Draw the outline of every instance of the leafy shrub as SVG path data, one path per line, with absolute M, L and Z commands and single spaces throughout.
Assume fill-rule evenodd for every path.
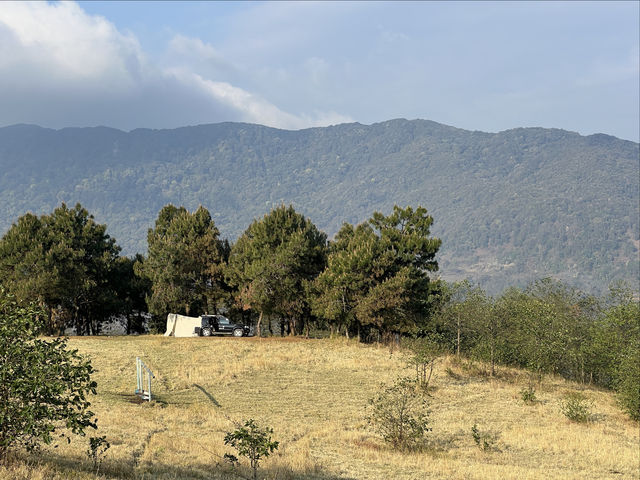
M 415 369 L 416 377 L 416 383 L 426 391 L 428 390 L 436 360 L 443 353 L 443 349 L 436 339 L 430 338 L 413 339 L 409 344 L 409 351 L 411 352 L 407 362 L 408 366 Z
M 403 450 L 415 450 L 422 446 L 425 435 L 432 429 L 428 427 L 428 419 L 427 398 L 425 393 L 416 383 L 406 377 L 385 388 L 369 401 L 370 413 L 367 419 L 369 423 L 394 449 Z
M 476 445 L 483 451 L 487 451 L 491 450 L 496 449 L 496 444 L 499 436 L 497 433 L 485 431 L 480 431 L 476 423 L 471 428 L 472 437 Z
M 536 394 L 535 393 L 535 389 L 531 386 L 526 387 L 528 388 L 524 388 L 520 390 L 521 399 L 522 399 L 524 403 L 528 404 L 532 404 L 536 402 L 537 400 Z
M 108 449 L 110 448 L 110 443 L 106 440 L 106 436 L 102 436 L 98 437 L 89 437 L 89 446 L 86 452 L 87 457 L 92 461 L 94 469 L 97 475 L 99 471 L 100 467 Z
M 38 337 L 42 327 L 43 312 L 34 305 L 19 306 L 13 297 L 0 288 L 0 350 L 2 357 L 0 364 L 0 439 L 0 463 L 4 460 L 9 450 L 15 447 L 23 447 L 29 451 L 36 449 L 43 443 L 48 445 L 54 441 L 54 432 L 69 439 L 71 434 L 83 435 L 87 428 L 96 428 L 96 421 L 87 398 L 90 394 L 95 394 L 97 385 L 92 379 L 93 369 L 89 360 L 85 359 L 74 350 L 69 350 L 65 339 L 44 340 Z
M 561 403 L 561 411 L 566 417 L 572 421 L 580 423 L 585 423 L 591 420 L 592 416 L 591 412 L 592 402 L 587 399 L 581 392 L 571 392 L 566 394 L 564 399 Z
M 253 480 L 257 480 L 257 471 L 261 459 L 268 457 L 278 448 L 279 442 L 271 440 L 271 435 L 274 430 L 268 427 L 262 428 L 257 425 L 253 419 L 251 419 L 245 422 L 243 426 L 239 426 L 234 432 L 230 432 L 225 435 L 224 442 L 225 445 L 230 445 L 236 449 L 240 455 L 248 458 L 253 472 Z M 224 458 L 234 463 L 238 462 L 238 458 L 230 454 L 225 454 Z

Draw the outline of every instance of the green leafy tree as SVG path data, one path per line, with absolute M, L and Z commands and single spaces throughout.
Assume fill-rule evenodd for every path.
M 299 330 L 300 322 L 309 315 L 309 305 L 306 294 L 306 285 L 320 273 L 326 264 L 326 235 L 322 232 L 309 220 L 295 211 L 293 207 L 280 206 L 259 220 L 255 220 L 235 243 L 231 251 L 229 265 L 229 279 L 239 290 L 238 300 L 243 308 L 258 311 L 259 317 L 256 333 L 260 335 L 261 323 L 264 316 L 275 315 L 287 321 L 290 334 L 296 334 Z
M 106 234 L 106 226 L 96 223 L 93 217 L 79 204 L 70 210 L 64 203 L 51 214 L 38 217 L 29 213 L 19 218 L 0 241 L 0 271 L 3 285 L 21 301 L 33 301 L 44 307 L 49 320 L 47 330 L 61 332 L 65 326 L 74 325 L 78 334 L 97 333 L 101 321 L 112 313 L 110 303 L 115 294 L 111 278 L 111 270 L 118 256 L 119 249 L 114 240 Z
M 443 343 L 439 337 L 433 335 L 427 337 L 413 339 L 403 345 L 408 348 L 407 366 L 411 368 L 415 368 L 416 376 L 416 384 L 421 387 L 424 391 L 428 392 L 429 387 L 436 361 L 444 352 Z
M 640 421 L 640 343 L 636 337 L 636 341 L 625 350 L 618 366 L 615 372 L 615 386 L 621 407 L 636 421 Z
M 468 353 L 474 344 L 475 340 L 474 322 L 480 312 L 485 294 L 478 286 L 472 284 L 469 279 L 450 284 L 443 281 L 441 301 L 435 317 L 438 328 L 443 332 L 448 343 L 458 356 L 463 352 Z
M 87 395 L 96 393 L 96 384 L 91 378 L 93 369 L 89 361 L 83 358 L 74 350 L 68 350 L 65 339 L 45 340 L 38 338 L 42 325 L 41 310 L 32 304 L 21 306 L 4 289 L 0 289 L 0 462 L 5 460 L 10 448 L 23 447 L 30 451 L 42 444 L 52 443 L 56 434 L 69 439 L 71 434 L 84 435 L 86 428 L 96 428 L 96 420 L 91 410 Z
M 211 311 L 213 314 L 228 295 L 228 289 L 224 280 L 224 272 L 229 245 L 219 239 L 219 233 L 208 211 L 202 206 L 192 213 L 188 212 L 184 207 L 176 207 L 170 204 L 160 211 L 154 228 L 148 230 L 148 254 L 146 260 L 136 262 L 135 272 L 151 281 L 151 294 L 148 298 L 149 309 L 152 313 L 163 316 L 170 312 L 188 314 L 197 311 Z
M 237 450 L 239 455 L 249 459 L 253 475 L 253 480 L 257 480 L 257 473 L 260 462 L 265 458 L 269 457 L 279 447 L 279 442 L 271 440 L 273 429 L 268 427 L 264 428 L 259 427 L 252 418 L 240 426 L 234 431 L 226 434 L 224 440 L 225 445 L 229 445 L 233 447 Z M 225 458 L 234 463 L 238 461 L 236 456 L 229 454 L 225 454 Z
M 634 298 L 632 291 L 623 285 L 616 285 L 611 288 L 610 293 L 606 301 L 607 305 L 605 311 L 593 328 L 593 339 L 590 346 L 591 362 L 596 381 L 600 384 L 616 390 L 621 406 L 633 419 L 640 420 L 640 360 L 640 302 Z

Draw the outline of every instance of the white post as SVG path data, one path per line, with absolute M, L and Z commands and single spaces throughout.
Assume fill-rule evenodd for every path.
M 139 357 L 136 357 L 136 387 L 135 394 L 141 396 L 141 399 L 151 401 L 151 377 L 155 378 L 154 374 L 150 370 L 142 361 Z M 147 385 L 147 391 L 144 390 L 144 383 L 145 371 L 146 369 Z

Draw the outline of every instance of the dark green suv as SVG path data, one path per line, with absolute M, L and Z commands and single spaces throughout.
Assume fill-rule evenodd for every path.
M 201 315 L 201 325 L 200 329 L 195 329 L 200 336 L 225 335 L 230 335 L 238 337 L 249 336 L 250 332 L 250 328 L 248 325 L 240 324 L 232 322 L 227 318 L 221 315 Z

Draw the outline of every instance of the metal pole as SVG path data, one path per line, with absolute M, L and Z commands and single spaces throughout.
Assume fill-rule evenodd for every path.
M 134 393 L 139 394 L 141 390 L 141 377 L 140 358 L 136 356 L 136 389 Z

